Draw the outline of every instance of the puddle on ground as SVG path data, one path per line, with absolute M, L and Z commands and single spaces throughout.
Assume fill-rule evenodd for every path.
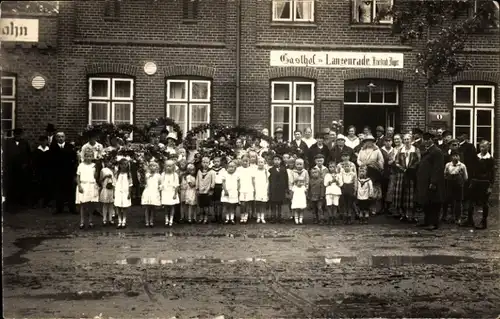
M 311 248 L 307 248 L 306 251 L 306 252 L 310 252 L 315 253 L 321 251 L 321 249 L 313 247 L 309 247 Z
M 83 291 L 79 292 L 66 292 L 47 294 L 27 295 L 22 297 L 30 299 L 39 299 L 41 300 L 46 299 L 60 301 L 67 301 L 90 300 L 100 300 L 111 297 L 121 295 L 125 295 L 129 297 L 135 297 L 139 295 L 139 293 L 130 292 L 124 293 L 120 292 L 100 291 Z
M 4 257 L 3 260 L 4 265 L 17 265 L 25 263 L 30 259 L 23 257 L 23 255 L 40 245 L 43 241 L 61 238 L 65 238 L 65 236 L 59 236 L 53 235 L 55 236 L 32 237 L 18 238 L 13 244 L 21 250 L 12 255 L 7 257 Z
M 435 265 L 453 265 L 463 263 L 478 263 L 486 261 L 485 259 L 481 259 L 464 256 L 442 255 L 425 255 L 423 256 L 372 256 L 372 266 L 377 267 L 391 267 L 407 265 L 416 265 L 420 264 Z
M 197 258 L 192 259 L 188 260 L 183 258 L 171 259 L 148 258 L 131 257 L 116 261 L 116 264 L 123 265 L 162 265 L 190 263 L 199 264 L 220 264 L 227 263 L 246 262 L 250 263 L 257 262 L 266 262 L 266 258 L 260 258 L 252 257 L 236 259 L 225 259 L 209 257 Z

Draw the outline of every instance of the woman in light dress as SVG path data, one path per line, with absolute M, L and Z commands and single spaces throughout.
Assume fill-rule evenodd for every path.
M 94 158 L 94 151 L 91 149 L 86 149 L 83 154 L 83 162 L 78 165 L 77 172 L 76 204 L 80 204 L 80 229 L 85 228 L 85 216 L 88 215 L 88 225 L 91 229 L 93 227 L 92 218 L 92 207 L 94 204 L 99 202 L 99 190 L 97 180 L 96 166 L 93 162 Z

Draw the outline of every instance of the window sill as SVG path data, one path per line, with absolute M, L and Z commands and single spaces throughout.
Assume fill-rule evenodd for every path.
M 380 29 L 387 30 L 392 28 L 392 24 L 379 24 L 373 23 L 375 24 L 350 24 L 350 28 L 353 29 Z
M 196 19 L 183 19 L 183 24 L 197 24 L 198 22 L 198 20 Z
M 104 22 L 105 21 L 113 22 L 120 21 L 120 18 L 118 17 L 109 16 L 105 16 L 104 18 Z
M 283 27 L 302 28 L 317 28 L 317 24 L 313 23 L 301 22 L 292 22 L 294 21 L 288 22 L 282 22 L 274 21 L 271 23 L 271 27 Z

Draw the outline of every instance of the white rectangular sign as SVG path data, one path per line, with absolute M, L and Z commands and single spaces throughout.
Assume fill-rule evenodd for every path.
M 39 38 L 39 19 L 8 19 L 2 18 L 1 20 L 0 18 L 1 36 L 0 41 L 19 42 L 38 42 Z
M 270 54 L 270 66 L 288 66 L 311 67 L 338 68 L 357 68 L 390 69 L 403 69 L 403 53 L 360 52 L 342 51 L 283 51 L 273 50 Z

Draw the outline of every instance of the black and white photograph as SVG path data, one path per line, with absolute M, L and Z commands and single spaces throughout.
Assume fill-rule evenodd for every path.
M 68 0 L 64 1 L 1 1 L 0 15 L 2 255 L 2 312 L 4 318 L 175 319 L 303 318 L 500 318 L 500 0 Z

